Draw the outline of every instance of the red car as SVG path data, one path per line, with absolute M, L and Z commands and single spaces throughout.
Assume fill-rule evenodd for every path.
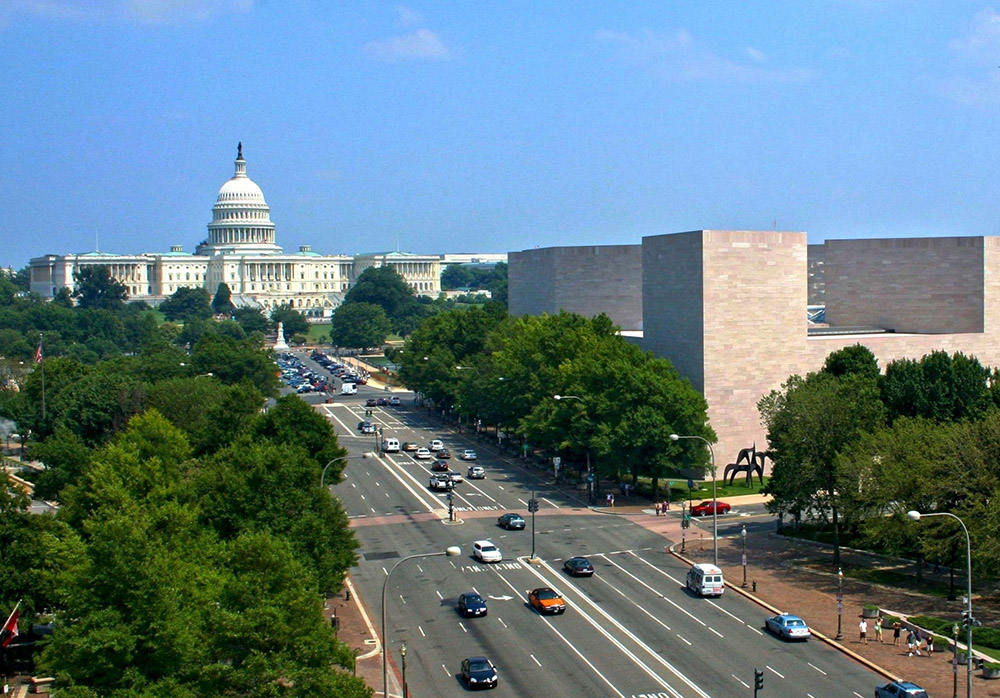
M 713 501 L 709 500 L 696 505 L 692 505 L 690 511 L 690 516 L 709 516 L 713 514 Z M 717 501 L 716 506 L 717 506 L 716 513 L 721 515 L 729 513 L 731 509 L 731 505 L 722 501 Z

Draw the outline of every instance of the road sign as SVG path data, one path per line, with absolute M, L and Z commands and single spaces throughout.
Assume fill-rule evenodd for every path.
M 688 488 L 690 489 L 694 489 L 695 485 L 693 479 L 688 479 L 687 484 Z

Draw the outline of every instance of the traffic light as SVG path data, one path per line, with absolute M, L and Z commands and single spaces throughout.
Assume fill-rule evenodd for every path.
M 762 690 L 764 686 L 764 674 L 762 670 L 755 669 L 754 672 L 755 678 L 754 676 L 755 685 L 754 683 L 755 692 L 758 690 Z
M 533 498 L 528 501 L 528 511 L 532 513 L 539 511 L 539 504 L 537 499 Z

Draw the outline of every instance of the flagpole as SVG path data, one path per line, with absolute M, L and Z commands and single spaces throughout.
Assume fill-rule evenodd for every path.
M 45 384 L 43 345 L 43 336 L 40 332 L 38 356 L 38 360 L 41 365 L 42 412 L 42 420 L 45 421 L 46 417 L 46 407 Z
M 6 628 L 10 621 L 17 612 L 19 607 L 22 600 L 19 600 L 16 604 L 14 608 L 6 621 L 1 627 Z

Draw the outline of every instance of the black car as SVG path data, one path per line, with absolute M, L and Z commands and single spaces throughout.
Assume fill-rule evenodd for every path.
M 485 601 L 478 593 L 472 592 L 468 592 L 460 595 L 458 602 L 458 612 L 465 617 L 477 617 L 487 615 L 487 606 Z
M 377 406 L 388 406 L 389 402 L 388 398 L 382 397 L 378 397 L 376 403 L 377 401 Z
M 435 460 L 432 466 L 432 470 L 438 472 L 447 472 L 449 469 L 449 465 L 447 462 L 440 460 Z
M 451 459 L 451 454 L 449 450 L 445 448 L 437 450 L 437 457 L 441 459 Z
M 375 398 L 368 398 L 365 403 L 366 407 L 373 407 L 377 405 L 377 402 Z
M 565 571 L 572 576 L 592 576 L 594 573 L 594 567 L 588 559 L 583 557 L 575 557 L 565 561 L 564 566 Z
M 514 513 L 507 513 L 498 517 L 498 525 L 508 530 L 523 530 L 525 527 L 525 520 L 521 515 Z
M 496 668 L 488 658 L 481 656 L 467 658 L 462 661 L 461 670 L 462 675 L 469 689 L 482 688 L 496 688 L 498 681 L 498 677 Z

